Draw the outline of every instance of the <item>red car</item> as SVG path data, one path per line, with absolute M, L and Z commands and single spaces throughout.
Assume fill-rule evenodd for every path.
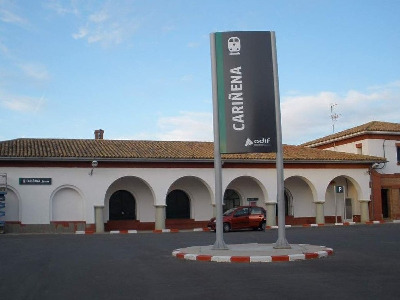
M 227 210 L 223 215 L 223 231 L 226 232 L 233 230 L 253 228 L 255 230 L 259 229 L 264 231 L 266 226 L 266 212 L 264 208 L 256 206 L 240 206 Z M 216 227 L 216 218 L 212 218 L 209 222 L 207 227 L 214 231 L 215 231 Z

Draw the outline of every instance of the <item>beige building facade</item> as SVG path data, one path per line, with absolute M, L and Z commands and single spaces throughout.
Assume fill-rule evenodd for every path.
M 104 139 L 98 133 L 93 140 L 47 139 L 19 139 L 0 142 L 0 173 L 7 175 L 6 213 L 3 219 L 6 223 L 6 230 L 16 232 L 59 232 L 79 230 L 147 230 L 171 228 L 182 229 L 205 227 L 209 219 L 215 215 L 215 192 L 213 144 L 206 142 L 117 141 Z M 307 224 L 352 221 L 366 221 L 370 219 L 371 199 L 371 168 L 386 161 L 382 157 L 315 149 L 302 146 L 284 146 L 285 215 L 287 224 Z M 276 225 L 276 179 L 275 154 L 222 155 L 222 171 L 225 208 L 242 205 L 262 205 L 268 212 L 267 225 Z M 336 192 L 336 187 L 343 187 L 341 194 Z

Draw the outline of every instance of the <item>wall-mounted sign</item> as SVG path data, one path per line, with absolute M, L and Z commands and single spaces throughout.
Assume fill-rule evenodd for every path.
M 250 202 L 257 202 L 259 198 L 247 198 L 247 201 Z
M 342 186 L 335 186 L 335 189 L 336 193 L 343 193 L 344 191 L 344 187 Z
M 51 185 L 52 183 L 52 179 L 50 178 L 19 178 L 19 184 L 22 185 Z

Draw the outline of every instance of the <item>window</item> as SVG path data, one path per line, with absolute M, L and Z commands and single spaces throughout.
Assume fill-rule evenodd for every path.
M 247 208 L 242 208 L 235 212 L 234 216 L 237 217 L 244 216 L 249 214 L 249 209 Z
M 397 163 L 400 164 L 400 143 L 396 143 L 397 157 Z
M 262 210 L 261 207 L 252 207 L 251 210 L 251 214 L 253 215 L 257 215 L 262 214 Z
M 362 151 L 362 143 L 359 143 L 355 145 L 356 147 L 357 152 L 355 153 L 359 154 L 363 154 Z
M 240 206 L 240 198 L 237 192 L 231 189 L 227 189 L 224 194 L 224 206 L 223 208 L 224 212 L 232 208 L 234 208 Z

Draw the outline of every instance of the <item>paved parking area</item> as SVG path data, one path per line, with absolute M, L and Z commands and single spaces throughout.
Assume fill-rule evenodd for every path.
M 172 250 L 183 247 L 209 245 L 215 242 L 215 234 L 210 232 L 198 232 L 158 234 L 112 235 L 76 235 L 70 234 L 48 235 L 0 235 L 0 299 L 9 299 L 322 299 L 398 299 L 398 276 L 400 269 L 400 224 L 381 224 L 340 227 L 290 228 L 285 232 L 290 243 L 310 243 L 334 248 L 334 255 L 323 259 L 263 264 L 251 263 L 239 263 L 233 264 L 180 260 L 172 256 Z M 274 243 L 277 238 L 277 230 L 264 232 L 232 232 L 224 235 L 225 242 L 229 244 L 252 243 Z

